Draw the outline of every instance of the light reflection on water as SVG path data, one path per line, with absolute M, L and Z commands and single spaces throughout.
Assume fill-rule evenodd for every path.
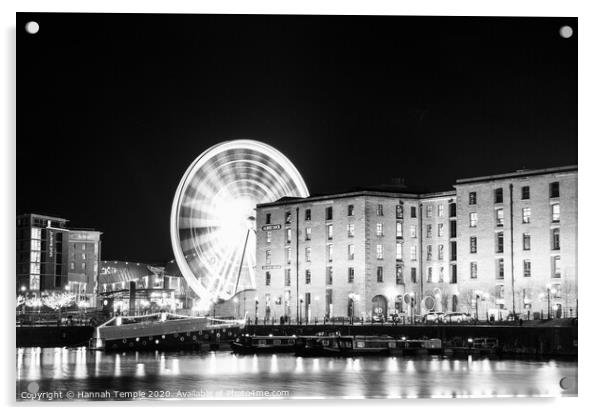
M 475 358 L 420 357 L 304 358 L 288 355 L 263 355 L 239 356 L 226 352 L 193 353 L 179 352 L 155 352 L 105 353 L 81 348 L 76 349 L 58 348 L 25 348 L 17 350 L 17 399 L 33 380 L 38 384 L 40 392 L 57 390 L 90 391 L 118 390 L 123 391 L 154 390 L 180 391 L 261 390 L 289 390 L 289 397 L 378 397 L 399 398 L 517 396 L 552 396 L 575 395 L 577 390 L 563 391 L 558 384 L 563 377 L 577 378 L 577 361 L 551 361 Z

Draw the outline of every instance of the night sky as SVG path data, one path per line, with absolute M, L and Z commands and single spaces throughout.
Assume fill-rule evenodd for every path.
M 458 178 L 507 172 L 523 168 L 543 168 L 577 163 L 577 20 L 573 18 L 489 18 L 155 15 L 17 14 L 17 213 L 35 212 L 69 218 L 73 227 L 96 228 L 103 233 L 103 259 L 158 262 L 173 258 L 169 235 L 169 215 L 175 190 L 188 165 L 207 147 L 228 139 L 250 138 L 267 142 L 283 152 L 298 167 L 312 194 L 342 191 L 353 187 L 386 183 L 395 177 L 404 177 L 406 184 L 447 191 Z M 34 36 L 22 30 L 30 19 L 40 23 L 40 32 Z M 559 36 L 559 27 L 569 24 L 576 32 L 570 40 Z

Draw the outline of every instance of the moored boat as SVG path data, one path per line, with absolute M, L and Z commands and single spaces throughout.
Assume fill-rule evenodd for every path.
M 205 317 L 191 317 L 168 313 L 157 313 L 143 316 L 117 316 L 96 328 L 95 336 L 91 341 L 91 347 L 97 349 L 103 349 L 107 351 L 136 350 L 189 349 L 219 349 L 221 345 L 228 344 L 229 340 L 237 336 L 244 325 L 244 321 L 234 320 L 224 320 Z
M 230 343 L 233 353 L 245 354 L 266 353 L 290 353 L 295 352 L 297 341 L 298 340 L 296 336 L 274 336 L 270 335 L 266 336 L 248 335 L 238 337 Z

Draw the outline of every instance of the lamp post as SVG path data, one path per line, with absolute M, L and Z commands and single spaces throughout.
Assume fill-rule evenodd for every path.
M 255 297 L 255 325 L 259 324 L 258 323 L 258 303 L 259 305 L 258 297 Z
M 557 289 L 553 288 L 551 284 L 547 284 L 546 286 L 547 292 L 547 310 L 548 314 L 547 318 L 550 319 L 551 319 L 551 295 L 555 295 L 557 291 L 555 290 Z
M 359 295 L 358 295 L 354 293 L 350 293 L 348 296 L 351 301 L 351 324 L 353 324 L 353 322 L 355 314 L 355 302 L 359 300 Z

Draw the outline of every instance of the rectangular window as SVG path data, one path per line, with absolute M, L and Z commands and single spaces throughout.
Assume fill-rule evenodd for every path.
M 82 245 L 82 250 L 86 251 L 84 250 L 86 250 L 86 245 L 84 242 Z
M 306 269 L 305 272 L 305 282 L 306 284 L 310 284 L 311 282 L 311 271 L 308 269 Z
M 502 258 L 500 258 L 496 260 L 496 275 L 498 279 L 503 279 L 504 277 L 504 259 Z
M 496 226 L 499 227 L 503 227 L 504 225 L 504 212 L 503 208 L 498 208 L 496 209 L 495 210 L 495 214 Z
M 86 259 L 86 254 L 84 253 L 81 254 L 81 259 L 85 261 Z
M 551 234 L 552 250 L 559 250 L 560 248 L 560 230 L 559 228 L 556 228 L 552 229 Z
M 427 261 L 431 261 L 432 259 L 432 245 L 427 245 L 427 250 L 426 259 Z
M 305 209 L 305 221 L 311 221 L 311 209 Z
M 285 269 L 285 282 L 284 280 L 285 286 L 290 287 L 291 285 L 291 269 Z
M 417 269 L 414 267 L 412 267 L 411 270 L 411 281 L 412 283 L 416 283 L 417 281 Z
M 559 182 L 554 182 L 550 183 L 550 198 L 558 198 L 559 196 Z
M 285 222 L 286 224 L 290 224 L 292 219 L 292 215 L 290 211 L 286 211 L 288 212 L 285 212 Z
M 440 267 L 439 270 L 438 281 L 439 283 L 443 283 L 444 281 L 444 267 Z
M 292 239 L 292 230 L 289 228 L 288 227 L 285 231 L 286 236 L 285 239 L 286 244 L 290 244 Z
M 477 237 L 473 236 L 471 237 L 470 238 L 470 253 L 477 253 Z
M 398 261 L 403 259 L 402 250 L 402 244 L 398 242 L 397 244 L 396 242 L 396 260 L 398 260 Z
M 437 213 L 438 217 L 443 217 L 444 211 L 444 206 L 443 204 L 439 204 L 437 208 Z
M 531 261 L 529 260 L 523 260 L 523 277 L 531 277 Z
M 444 245 L 440 244 L 438 246 L 438 260 L 443 260 L 444 254 Z
M 529 207 L 524 207 L 526 208 L 522 208 L 522 223 L 526 224 L 530 223 L 531 213 L 531 208 Z
M 349 283 L 353 283 L 354 281 L 354 269 L 353 267 L 349 267 L 348 270 L 348 281 Z
M 266 264 L 271 264 L 271 250 L 266 250 L 266 258 L 265 260 Z
M 332 266 L 328 266 L 327 268 L 326 266 L 326 285 L 332 285 L 333 283 L 333 268 Z
M 333 208 L 334 207 L 330 206 L 325 209 L 325 217 L 327 221 L 332 220 L 333 218 Z
M 71 262 L 70 265 L 70 270 L 73 271 L 75 270 L 75 262 Z
M 349 216 L 354 216 L 354 205 L 348 205 L 347 214 Z
M 376 247 L 376 256 L 377 260 L 382 260 L 383 258 L 383 245 L 381 244 L 377 244 Z
M 347 225 L 347 233 L 348 237 L 354 237 L 355 231 L 354 233 L 355 228 L 353 223 L 351 223 Z
M 402 285 L 404 284 L 403 277 L 403 267 L 401 264 L 397 264 L 396 267 L 396 285 Z
M 457 223 L 454 219 L 453 221 L 450 221 L 450 238 L 455 238 L 457 235 Z
M 327 238 L 328 240 L 332 240 L 333 238 L 333 226 L 334 225 L 331 224 L 327 225 Z
M 32 227 L 31 230 L 31 239 L 41 239 L 41 230 L 40 228 Z
M 382 216 L 384 215 L 383 210 L 383 206 L 382 204 L 378 204 L 377 207 L 377 216 Z
M 432 267 L 428 267 L 427 270 L 427 282 L 430 283 L 432 282 Z
M 416 235 L 416 225 L 411 225 L 410 228 L 410 237 L 414 238 L 418 237 Z
M 469 192 L 469 205 L 476 205 L 477 203 L 477 196 L 476 192 Z
M 431 238 L 432 236 L 432 226 L 431 224 L 427 224 L 426 227 L 426 238 Z
M 503 188 L 496 188 L 494 191 L 494 203 L 503 203 Z
M 271 274 L 269 271 L 265 273 L 265 284 L 266 286 L 270 286 L 271 282 Z
M 383 281 L 383 268 L 382 266 L 378 266 L 377 269 L 377 281 L 378 283 L 382 283 Z
M 450 203 L 449 204 L 449 217 L 451 218 L 455 218 L 456 216 L 456 203 L 452 203 L 454 202 Z
M 306 262 L 311 262 L 311 247 L 306 247 L 305 250 L 305 258 Z
M 403 219 L 403 205 L 399 204 L 397 205 L 396 206 L 396 218 L 399 219 Z
M 33 239 L 32 241 L 31 239 L 31 250 L 38 251 L 41 249 L 41 241 L 37 239 Z
M 305 230 L 305 239 L 306 241 L 310 241 L 311 240 L 311 236 L 312 228 L 310 227 L 306 227 Z
M 81 263 L 81 270 L 84 271 L 86 270 L 86 263 Z
M 376 226 L 376 236 L 378 237 L 382 237 L 383 235 L 383 224 L 381 223 L 377 223 Z
M 411 218 L 415 218 L 417 217 L 417 213 L 416 208 L 417 207 L 413 206 L 409 209 L 411 209 Z
M 560 221 L 560 205 L 557 203 L 551 205 L 552 218 L 552 222 L 555 223 L 561 222 Z
M 472 279 L 476 279 L 478 275 L 477 266 L 477 262 L 471 262 L 470 265 L 470 278 Z
M 456 241 L 452 241 L 451 243 L 450 241 L 450 261 L 455 261 L 457 258 L 457 248 Z
M 272 231 L 267 231 L 266 234 L 266 243 L 269 244 L 271 243 L 272 237 Z
M 471 227 L 475 227 L 477 226 L 478 218 L 477 213 L 475 212 L 471 212 L 469 215 L 469 226 Z
M 437 225 L 437 235 L 438 237 L 442 237 L 443 235 L 443 226 L 445 226 L 441 223 Z
M 332 262 L 333 260 L 333 246 L 332 244 L 328 244 L 327 247 L 327 258 L 328 262 Z
M 285 249 L 285 253 L 287 264 L 291 264 L 292 260 L 292 248 L 290 247 L 288 247 Z
M 530 187 L 528 186 L 525 186 L 521 187 L 521 199 L 524 200 L 529 200 L 530 198 Z
M 529 233 L 523 233 L 523 250 L 525 251 L 529 251 L 531 248 L 531 237 Z
M 433 206 L 431 205 L 427 205 L 426 208 L 426 217 L 431 219 L 433 211 Z
M 410 260 L 415 261 L 416 261 L 417 257 L 416 250 L 416 246 L 411 246 L 410 249 Z M 398 254 L 400 250 L 401 252 L 401 244 L 398 244 Z
M 397 222 L 396 225 L 396 238 L 403 238 L 403 229 L 402 224 L 401 222 Z
M 561 276 L 561 259 L 559 255 L 557 255 L 552 257 L 552 277 L 556 278 L 560 278 Z
M 496 232 L 496 253 L 503 253 L 504 251 L 504 236 L 503 232 Z
M 266 224 L 271 224 L 271 213 L 267 213 L 265 217 L 266 218 L 265 221 Z
M 451 264 L 450 267 L 451 278 L 450 279 L 450 283 L 455 284 L 457 283 L 457 265 L 455 264 Z
M 349 244 L 348 247 L 348 259 L 350 260 L 354 260 L 354 246 L 353 244 Z

